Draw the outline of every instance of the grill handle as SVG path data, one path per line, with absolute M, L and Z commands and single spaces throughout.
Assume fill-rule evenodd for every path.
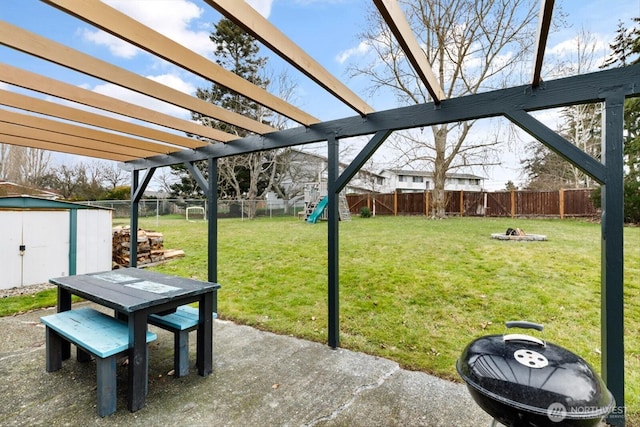
M 507 328 L 515 328 L 530 329 L 534 329 L 539 331 L 543 331 L 543 325 L 531 322 L 525 321 L 509 321 L 505 323 L 505 324 Z

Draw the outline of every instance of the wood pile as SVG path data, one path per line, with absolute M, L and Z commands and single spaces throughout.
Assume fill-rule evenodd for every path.
M 138 229 L 137 236 L 137 263 L 138 267 L 154 265 L 168 261 L 175 258 L 184 256 L 184 251 L 177 249 L 164 249 L 164 238 L 162 233 L 149 230 Z M 130 244 L 131 238 L 129 225 L 122 227 L 115 227 L 112 231 L 112 262 L 114 270 L 120 267 L 129 266 L 130 256 Z

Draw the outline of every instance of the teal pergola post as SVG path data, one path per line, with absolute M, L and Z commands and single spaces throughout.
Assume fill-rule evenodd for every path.
M 218 189 L 217 185 L 218 165 L 216 158 L 208 158 L 208 189 L 207 193 L 208 207 L 207 216 L 208 214 L 208 282 L 217 282 L 217 258 L 218 236 L 218 226 L 217 201 Z M 214 292 L 213 311 L 217 313 L 217 292 Z
M 606 167 L 606 176 L 605 183 L 602 187 L 602 206 L 601 265 L 601 331 L 602 353 L 602 377 L 616 400 L 616 408 L 606 420 L 610 425 L 625 426 L 624 391 L 624 273 L 623 263 L 624 253 L 623 249 L 624 213 L 624 163 L 623 150 L 624 108 L 624 92 L 612 94 L 606 97 L 603 118 L 604 135 L 603 140 L 602 160 Z
M 339 335 L 339 253 L 338 224 L 339 220 L 337 183 L 339 171 L 339 143 L 337 138 L 333 135 L 328 138 L 328 207 L 327 205 L 328 213 L 328 345 L 333 348 L 337 348 L 340 344 Z
M 130 217 L 130 254 L 129 267 L 137 267 L 137 246 L 138 242 L 137 238 L 137 234 L 139 219 L 139 202 L 143 195 L 145 190 L 153 175 L 157 167 L 152 167 L 147 170 L 141 182 L 139 179 L 139 170 L 133 170 L 132 173 L 131 198 Z

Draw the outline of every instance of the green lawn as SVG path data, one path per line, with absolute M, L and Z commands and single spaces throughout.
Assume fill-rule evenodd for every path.
M 454 363 L 467 343 L 482 335 L 505 332 L 504 321 L 522 319 L 545 324 L 542 338 L 567 348 L 585 358 L 599 371 L 601 362 L 600 341 L 600 224 L 583 221 L 465 218 L 432 220 L 421 217 L 377 217 L 340 223 L 340 346 L 398 361 L 405 368 L 423 371 L 460 382 Z M 218 300 L 219 317 L 274 332 L 321 342 L 327 341 L 327 223 L 311 225 L 295 218 L 251 220 L 224 219 L 219 221 L 218 281 L 222 284 Z M 628 425 L 640 425 L 640 227 L 627 227 L 625 231 L 625 287 L 626 407 L 631 416 Z M 207 280 L 206 240 L 207 226 L 202 222 L 187 222 L 182 218 L 163 219 L 141 218 L 140 227 L 164 232 L 165 248 L 183 249 L 187 256 L 154 268 L 162 272 Z M 500 241 L 488 238 L 491 233 L 503 232 L 508 227 L 519 227 L 530 233 L 547 235 L 549 240 L 544 242 Z M 49 296 L 55 302 L 55 292 Z
M 419 217 L 377 217 L 340 223 L 340 346 L 399 361 L 404 368 L 424 371 L 459 382 L 454 363 L 465 345 L 477 336 L 504 332 L 504 321 L 524 319 L 544 324 L 543 338 L 567 348 L 584 357 L 599 371 L 600 367 L 600 225 L 584 221 L 456 218 L 438 221 Z M 223 318 L 279 333 L 325 342 L 327 320 L 326 223 L 311 225 L 293 218 L 246 220 L 219 220 L 219 315 Z M 640 228 L 625 228 L 625 293 L 626 399 L 627 409 L 636 418 L 640 408 Z M 186 257 L 156 268 L 163 272 L 206 279 L 206 224 L 162 219 L 159 224 L 153 219 L 141 221 L 141 226 L 163 232 L 165 236 L 165 247 L 185 249 Z M 548 235 L 547 242 L 500 241 L 488 238 L 491 233 L 502 232 L 508 227 L 519 227 L 530 233 Z

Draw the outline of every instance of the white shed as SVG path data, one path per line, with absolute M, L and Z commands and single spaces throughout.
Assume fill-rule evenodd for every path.
M 99 208 L 73 203 L 22 196 L 0 198 L 0 289 L 4 289 L 46 282 L 51 278 L 55 277 L 109 270 L 112 266 L 112 213 L 110 209 Z

